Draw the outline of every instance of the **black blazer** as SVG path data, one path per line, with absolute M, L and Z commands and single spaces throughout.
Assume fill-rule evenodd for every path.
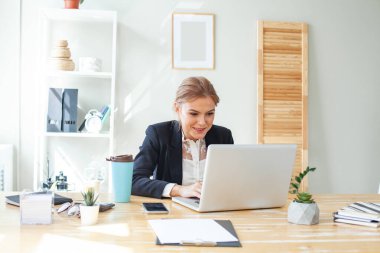
M 163 190 L 168 183 L 182 184 L 182 133 L 178 121 L 169 121 L 148 126 L 146 132 L 146 136 L 140 149 L 140 152 L 136 155 L 134 163 L 132 189 L 132 194 L 137 195 L 150 197 L 161 198 Z M 213 125 L 207 133 L 205 137 L 206 146 L 213 144 L 232 144 L 234 143 L 231 131 L 224 127 Z M 149 178 L 153 175 L 153 179 Z

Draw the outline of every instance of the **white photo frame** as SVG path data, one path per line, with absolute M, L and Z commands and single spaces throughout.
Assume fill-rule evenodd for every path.
M 202 13 L 172 13 L 172 68 L 177 69 L 214 69 L 214 14 Z

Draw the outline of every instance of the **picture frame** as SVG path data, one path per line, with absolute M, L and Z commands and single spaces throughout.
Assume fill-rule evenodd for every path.
M 172 69 L 214 69 L 214 14 L 206 13 L 172 13 Z

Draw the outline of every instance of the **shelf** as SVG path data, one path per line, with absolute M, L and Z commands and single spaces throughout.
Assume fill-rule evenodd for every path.
M 41 31 L 39 35 L 40 42 L 38 48 L 39 53 L 38 62 L 39 70 L 37 74 L 40 81 L 38 99 L 38 125 L 39 133 L 36 142 L 36 152 L 34 164 L 34 190 L 41 188 L 41 182 L 45 182 L 48 177 L 60 171 L 70 175 L 68 182 L 81 187 L 86 174 L 86 168 L 93 162 L 105 168 L 104 173 L 108 173 L 103 186 L 111 191 L 111 176 L 110 163 L 105 163 L 104 157 L 114 153 L 114 116 L 112 112 L 103 129 L 100 133 L 77 132 L 47 132 L 47 117 L 50 108 L 56 109 L 57 113 L 62 112 L 62 102 L 67 103 L 58 96 L 58 104 L 49 104 L 49 88 L 78 89 L 77 106 L 81 113 L 107 104 L 111 108 L 115 108 L 117 25 L 117 11 L 94 10 L 50 9 L 43 8 L 39 13 Z M 101 60 L 103 72 L 71 71 L 55 70 L 49 62 L 55 43 L 59 40 L 67 40 L 71 49 L 71 57 L 78 67 L 79 57 L 95 57 Z M 81 123 L 84 115 L 77 112 L 77 123 Z
M 110 72 L 89 72 L 71 71 L 60 71 L 56 70 L 58 71 L 49 71 L 47 74 L 47 76 L 52 77 L 83 77 L 98 78 L 111 79 L 112 77 L 112 73 Z
M 112 22 L 116 20 L 116 12 L 114 11 L 105 11 L 93 10 L 73 9 L 43 9 L 42 11 L 44 16 L 48 19 L 52 20 L 63 21 L 77 21 L 98 22 Z
M 74 132 L 70 133 L 66 132 L 67 133 L 61 132 L 45 132 L 45 136 L 50 137 L 62 137 L 87 138 L 108 138 L 110 137 L 110 133 L 109 132 L 93 133 L 88 133 Z

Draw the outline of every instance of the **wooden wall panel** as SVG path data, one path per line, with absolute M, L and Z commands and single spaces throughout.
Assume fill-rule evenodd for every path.
M 297 152 L 295 165 L 293 171 L 293 176 L 304 170 L 308 165 L 308 88 L 308 29 L 307 24 L 301 23 L 258 21 L 258 143 L 297 143 Z M 304 180 L 302 189 L 307 190 L 307 180 Z

